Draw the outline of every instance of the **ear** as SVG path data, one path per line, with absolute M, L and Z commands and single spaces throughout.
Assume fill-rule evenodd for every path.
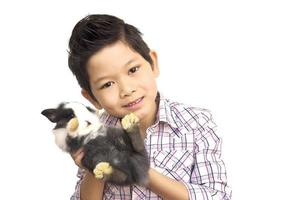
M 86 99 L 98 109 L 101 110 L 99 109 L 103 109 L 102 108 L 99 103 L 95 100 L 94 99 L 94 98 L 90 96 L 88 92 L 86 90 L 82 89 L 81 92 L 82 96 Z
M 42 111 L 41 114 L 48 118 L 50 121 L 55 123 L 56 122 L 57 110 L 55 109 L 46 109 Z
M 160 72 L 159 69 L 158 63 L 157 54 L 155 51 L 151 50 L 149 53 L 150 57 L 151 57 L 152 61 L 153 62 L 151 66 L 154 74 L 156 78 L 158 77 Z

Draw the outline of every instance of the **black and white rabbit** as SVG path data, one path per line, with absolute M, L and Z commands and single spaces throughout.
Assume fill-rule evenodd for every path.
M 74 102 L 60 103 L 57 108 L 43 109 L 42 114 L 48 118 L 52 122 L 56 124 L 52 131 L 55 136 L 55 141 L 59 148 L 69 153 L 73 153 L 83 146 L 84 156 L 82 160 L 82 165 L 95 175 L 96 178 L 116 184 L 123 185 L 136 184 L 146 186 L 148 182 L 148 174 L 149 164 L 147 152 L 144 147 L 144 143 L 141 137 L 138 126 L 138 118 L 133 114 L 126 115 L 121 121 L 123 128 L 110 127 L 101 123 L 99 119 L 99 113 L 95 110 L 80 103 Z

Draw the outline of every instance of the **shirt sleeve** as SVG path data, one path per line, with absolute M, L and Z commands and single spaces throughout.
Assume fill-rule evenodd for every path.
M 80 200 L 80 185 L 83 179 L 84 175 L 84 170 L 83 170 L 79 168 L 78 171 L 77 176 L 79 179 L 76 184 L 74 193 L 73 194 L 70 199 L 71 200 Z
M 189 183 L 184 183 L 189 191 L 189 196 L 191 200 L 231 200 L 231 189 L 227 185 L 227 179 L 225 167 L 224 163 L 221 158 L 221 138 L 216 135 L 216 125 L 213 121 L 210 112 L 206 110 L 202 110 L 198 115 L 197 113 L 198 119 L 197 127 L 194 131 L 194 137 L 195 141 L 194 146 L 194 157 L 195 161 L 193 166 L 191 175 Z

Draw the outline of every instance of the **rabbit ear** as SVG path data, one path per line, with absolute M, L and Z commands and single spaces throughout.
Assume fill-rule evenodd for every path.
M 48 118 L 51 122 L 56 122 L 57 110 L 55 109 L 46 109 L 42 111 L 41 114 Z

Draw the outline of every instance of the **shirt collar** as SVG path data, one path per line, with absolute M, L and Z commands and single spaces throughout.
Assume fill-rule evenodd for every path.
M 106 125 L 111 126 L 117 127 L 121 127 L 120 119 L 109 114 L 107 112 L 103 112 L 101 116 L 100 117 L 100 121 Z
M 166 99 L 162 93 L 158 93 L 159 104 L 158 109 L 157 116 L 157 120 L 155 124 L 156 124 L 159 122 L 163 122 L 167 123 L 173 128 L 179 128 L 181 127 L 181 123 L 173 117 L 172 113 L 174 113 L 174 112 L 171 108 L 171 102 L 167 99 Z
M 164 122 L 168 124 L 173 128 L 179 128 L 183 125 L 176 119 L 178 119 L 173 117 L 174 113 L 171 108 L 171 102 L 166 98 L 164 96 L 161 92 L 158 92 L 158 94 L 156 100 L 158 104 L 158 109 L 156 117 L 156 122 L 151 126 L 155 126 L 160 122 Z M 111 115 L 106 112 L 104 112 L 100 117 L 100 121 L 105 124 L 111 126 L 121 127 L 120 119 Z M 173 116 L 172 114 L 173 112 Z

